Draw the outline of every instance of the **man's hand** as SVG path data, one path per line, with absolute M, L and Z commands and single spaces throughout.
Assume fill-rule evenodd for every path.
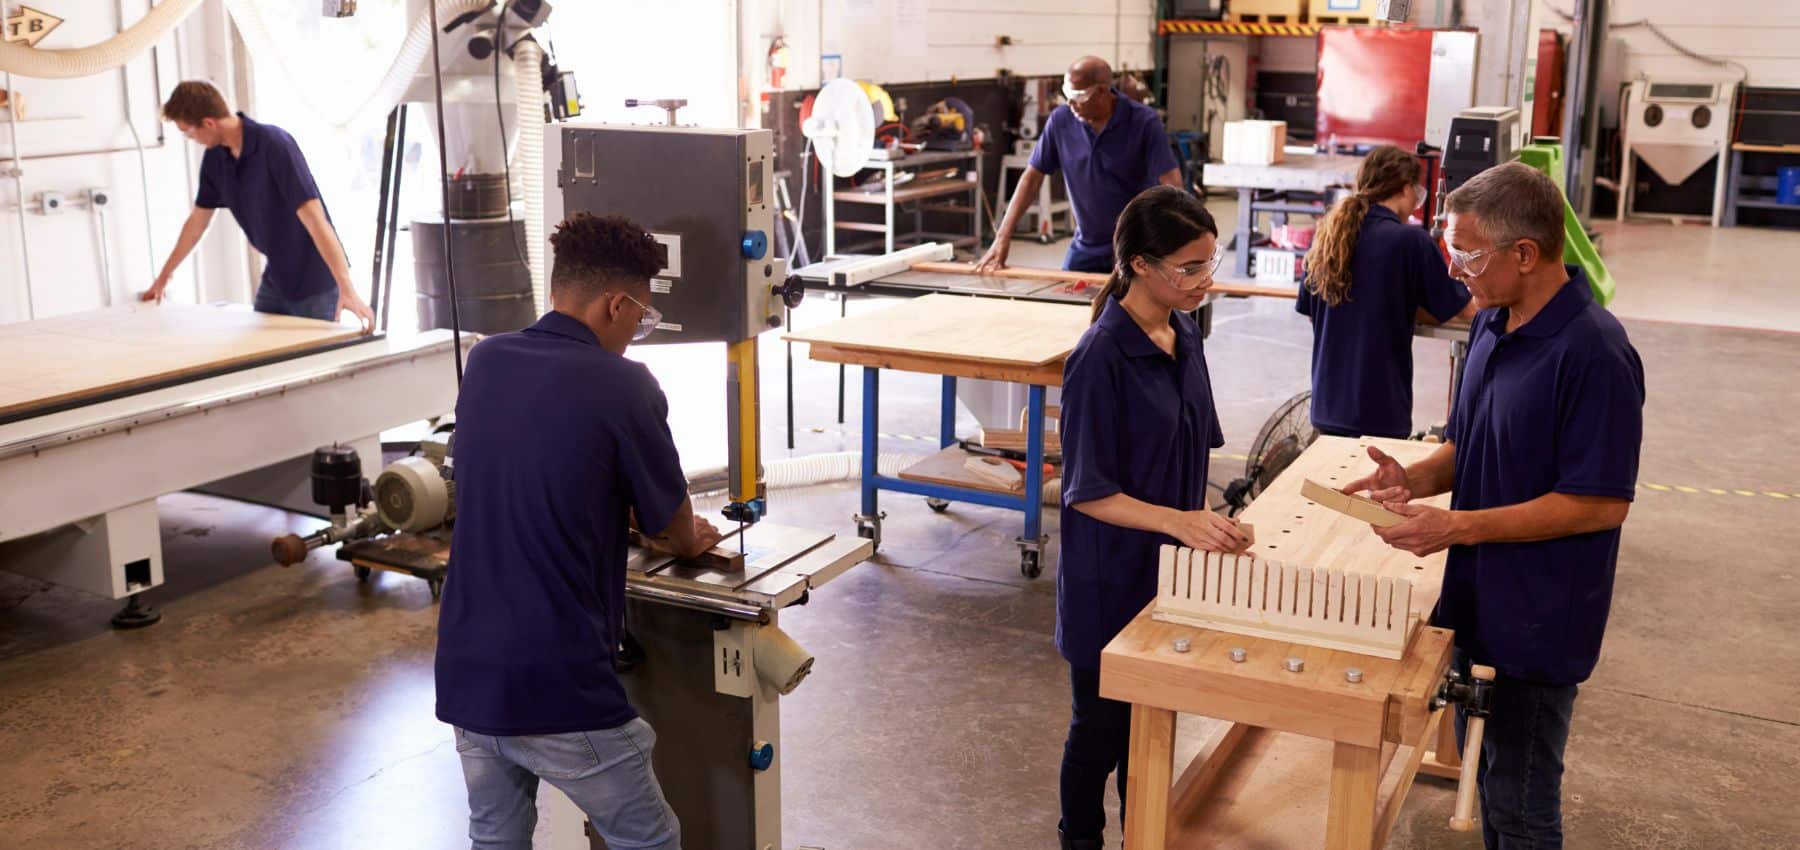
M 1406 518 L 1402 523 L 1384 528 L 1372 526 L 1376 534 L 1391 546 L 1421 557 L 1431 555 L 1461 541 L 1462 528 L 1454 512 L 1432 507 L 1389 500 L 1383 504 L 1389 510 Z
M 341 315 L 343 311 L 348 310 L 358 318 L 363 334 L 371 334 L 374 328 L 374 315 L 370 307 L 354 290 L 340 287 L 338 302 L 333 314 L 334 318 Z
M 1174 512 L 1165 533 L 1192 549 L 1230 553 L 1241 553 L 1254 543 L 1253 536 L 1234 520 L 1209 510 Z
M 722 538 L 721 532 L 706 519 L 696 514 L 692 518 L 693 525 L 692 538 L 693 544 L 690 551 L 681 551 L 675 554 L 684 559 L 690 559 L 695 558 L 717 545 Z
M 1340 491 L 1347 494 L 1356 494 L 1369 490 L 1369 497 L 1375 501 L 1405 503 L 1413 498 L 1405 468 L 1399 462 L 1376 447 L 1370 446 L 1367 454 L 1377 463 L 1377 470 L 1342 487 Z
M 1010 249 L 1010 239 L 1004 236 L 999 236 L 975 265 L 974 270 L 976 274 L 990 274 L 1006 268 Z
M 139 301 L 159 303 L 164 299 L 169 279 L 168 275 L 158 275 L 150 288 L 139 294 Z

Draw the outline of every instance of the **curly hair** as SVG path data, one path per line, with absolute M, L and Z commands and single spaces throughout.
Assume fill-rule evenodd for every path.
M 665 248 L 643 228 L 626 218 L 614 215 L 598 216 L 585 212 L 577 212 L 561 223 L 549 237 L 554 253 L 551 283 L 553 293 L 567 293 L 584 301 L 607 289 L 623 285 L 643 284 L 665 267 Z

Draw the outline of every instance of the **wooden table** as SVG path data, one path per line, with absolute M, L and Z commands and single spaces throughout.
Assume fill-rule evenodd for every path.
M 1369 850 L 1382 846 L 1428 750 L 1439 743 L 1443 716 L 1429 705 L 1451 661 L 1451 632 L 1417 625 L 1401 658 L 1391 659 L 1153 620 L 1148 608 L 1103 650 L 1100 695 L 1132 704 L 1126 827 L 1130 850 L 1215 847 L 1323 847 L 1329 850 Z M 1261 495 L 1242 516 L 1256 528 L 1255 555 L 1309 564 L 1415 576 L 1413 615 L 1430 611 L 1438 594 L 1445 555 L 1420 559 L 1387 547 L 1364 524 L 1313 504 L 1297 495 L 1302 478 L 1339 485 L 1373 467 L 1364 453 L 1372 443 L 1406 464 L 1436 449 L 1433 444 L 1393 440 L 1322 437 Z M 1225 720 L 1171 788 L 1176 712 Z M 1289 658 L 1301 659 L 1301 672 L 1288 671 Z M 1188 640 L 1188 652 L 1175 651 L 1176 638 Z M 1232 661 L 1232 649 L 1244 649 L 1245 661 Z M 1360 682 L 1348 681 L 1351 667 L 1360 672 Z
M 1045 538 L 1041 532 L 1046 387 L 1061 385 L 1063 361 L 1090 323 L 1088 307 L 934 294 L 784 336 L 785 341 L 809 343 L 811 359 L 863 367 L 861 513 L 856 516 L 859 535 L 879 543 L 881 522 L 877 495 L 880 489 L 921 495 L 938 502 L 961 501 L 1022 511 L 1026 520 L 1020 541 L 1022 573 L 1031 578 L 1041 574 Z M 970 473 L 962 486 L 879 475 L 878 469 L 879 375 L 883 368 L 943 376 L 939 454 L 927 460 L 936 470 L 946 465 L 945 455 L 955 444 L 956 381 L 959 377 L 1003 381 L 1029 385 L 1024 494 L 1008 492 L 986 484 Z

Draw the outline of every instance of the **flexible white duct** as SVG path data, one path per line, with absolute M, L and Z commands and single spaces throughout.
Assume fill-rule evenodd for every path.
M 105 41 L 87 47 L 66 49 L 41 49 L 0 42 L 0 70 L 26 77 L 49 79 L 77 78 L 114 70 L 146 50 L 184 20 L 204 0 L 165 0 L 153 7 L 135 24 Z
M 526 256 L 536 312 L 541 314 L 548 309 L 543 256 L 546 237 L 544 203 L 543 156 L 544 134 L 542 76 L 540 68 L 540 48 L 534 40 L 526 39 L 517 44 L 513 56 L 518 128 L 518 137 L 513 166 L 524 194 L 526 241 Z
M 406 38 L 380 83 L 355 107 L 347 111 L 338 105 L 339 99 L 323 104 L 314 101 L 310 96 L 315 87 L 306 84 L 306 77 L 287 63 L 289 51 L 282 48 L 263 21 L 256 0 L 225 0 L 239 31 L 253 55 L 260 57 L 273 57 L 293 87 L 312 110 L 337 130 L 385 116 L 402 98 L 431 48 L 432 29 L 428 10 L 420 12 L 412 22 Z M 492 5 L 491 0 L 437 0 L 437 12 L 440 20 L 449 21 L 468 13 L 483 11 Z

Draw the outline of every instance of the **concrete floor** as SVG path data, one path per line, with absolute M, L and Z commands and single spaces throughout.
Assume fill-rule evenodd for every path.
M 168 584 L 151 594 L 166 620 L 138 633 L 106 628 L 114 603 L 0 572 L 0 846 L 26 848 L 447 848 L 466 846 L 462 779 L 447 729 L 432 718 L 435 607 L 422 583 L 385 575 L 364 586 L 327 553 L 285 570 L 268 562 L 267 539 L 316 520 L 185 493 L 161 502 Z M 1640 495 L 1626 528 L 1605 655 L 1579 700 L 1564 795 L 1570 848 L 1790 848 L 1800 830 L 1792 789 L 1800 785 L 1800 654 L 1791 612 L 1800 604 L 1799 564 L 1784 536 L 1800 519 L 1800 431 L 1787 410 L 1800 335 L 1627 319 L 1647 368 L 1650 393 Z M 917 498 L 889 496 L 883 552 L 784 614 L 784 627 L 819 657 L 813 677 L 782 704 L 785 843 L 835 849 L 1054 847 L 1056 769 L 1068 714 L 1066 669 L 1052 648 L 1054 557 L 1042 579 L 1027 582 L 1017 570 L 1018 515 L 961 506 L 935 516 Z M 1220 305 L 1208 351 L 1228 443 L 1215 460 L 1214 482 L 1228 481 L 1269 410 L 1307 384 L 1307 330 L 1282 303 L 1233 301 Z M 800 361 L 797 456 L 851 448 L 858 432 L 856 381 L 850 381 L 849 425 L 835 424 L 835 369 Z M 1452 795 L 1443 783 L 1420 781 L 1388 846 L 1469 850 L 1480 840 L 1444 830 Z M 1706 278 L 1781 288 L 1754 251 L 1717 251 L 1709 230 L 1673 229 L 1658 256 L 1708 257 Z M 771 519 L 849 532 L 856 491 L 841 483 L 774 494 Z M 935 432 L 937 382 L 900 374 L 883 381 L 883 432 L 901 437 Z M 1689 266 L 1622 274 L 1634 258 L 1617 258 L 1623 305 L 1680 303 L 1696 279 Z M 708 352 L 650 353 L 680 411 L 714 383 Z M 1418 343 L 1418 421 L 1442 418 L 1446 344 Z M 779 342 L 764 347 L 767 458 L 783 458 Z M 1712 324 L 1782 324 L 1800 311 L 1752 299 Z M 691 466 L 713 438 L 704 402 L 677 427 Z M 1800 235 L 1740 230 L 1769 251 L 1800 253 Z M 1184 717 L 1181 742 L 1191 753 L 1202 724 Z M 890 438 L 883 450 L 919 452 L 925 443 Z M 813 304 L 802 322 L 835 316 L 835 307 Z M 1041 246 L 1015 263 L 1044 264 Z

